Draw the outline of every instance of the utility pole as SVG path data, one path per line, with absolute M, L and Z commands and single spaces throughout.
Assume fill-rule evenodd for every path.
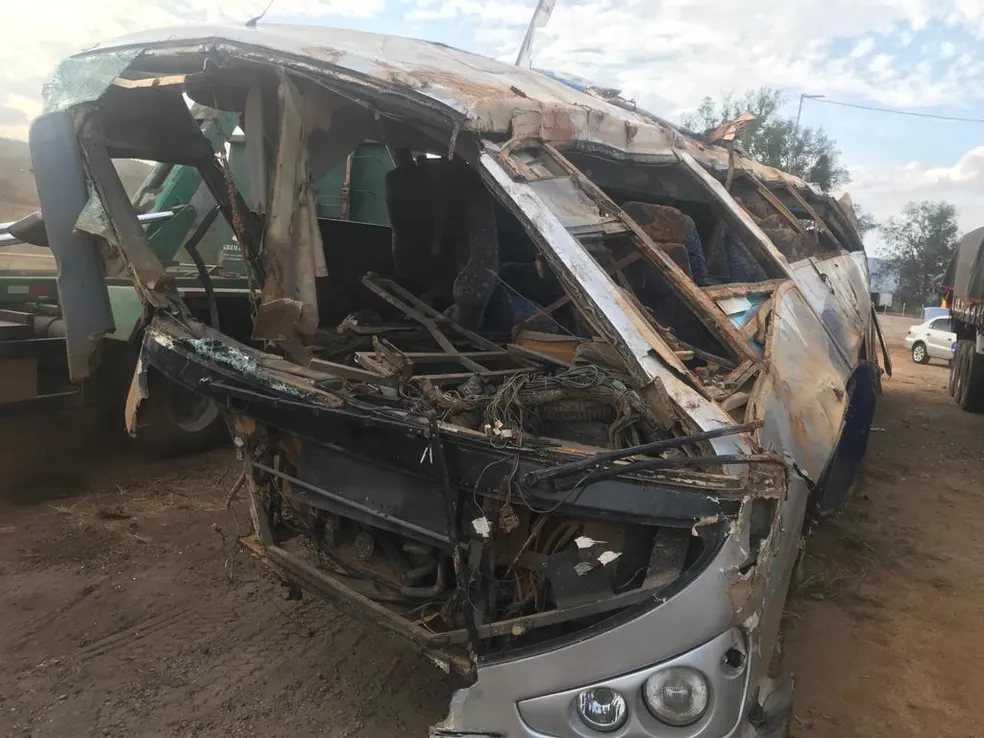
M 794 130 L 798 131 L 800 122 L 804 99 L 820 99 L 826 96 L 822 94 L 811 94 L 801 93 L 799 101 L 798 111 Z
M 553 10 L 556 0 L 539 0 L 537 7 L 530 22 L 524 39 L 516 61 L 516 66 L 526 68 L 531 68 L 532 43 L 534 34 L 536 29 L 545 26 Z

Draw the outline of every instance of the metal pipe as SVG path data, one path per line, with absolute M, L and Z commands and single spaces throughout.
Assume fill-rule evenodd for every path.
M 33 321 L 34 335 L 39 338 L 60 338 L 66 336 L 66 325 L 63 318 L 55 316 L 34 316 Z
M 202 219 L 194 232 L 186 242 L 185 247 L 196 267 L 206 295 L 210 318 L 210 327 L 216 331 L 220 331 L 218 308 L 211 279 L 203 259 L 198 251 L 197 246 L 214 222 L 220 211 L 219 205 L 215 205 Z
M 530 482 L 537 483 L 587 470 L 591 467 L 611 461 L 615 461 L 636 455 L 643 455 L 676 448 L 686 445 L 732 435 L 754 431 L 762 426 L 762 421 L 757 420 L 746 424 L 724 427 L 686 436 L 665 439 L 629 448 L 600 453 L 588 458 L 532 472 L 527 476 Z M 619 467 L 619 474 L 628 467 Z
M 422 565 L 415 567 L 407 571 L 404 578 L 407 583 L 414 584 L 418 582 L 425 577 L 433 573 L 437 567 L 437 560 L 432 560 Z
M 432 599 L 442 594 L 446 588 L 446 575 L 445 571 L 446 567 L 442 565 L 440 561 L 435 561 L 436 569 L 436 576 L 434 584 L 427 586 L 417 586 L 405 585 L 400 589 L 400 593 L 407 598 L 416 599 Z
M 473 661 L 477 662 L 477 656 L 479 641 L 474 609 L 468 592 L 470 581 L 465 577 L 464 564 L 460 545 L 459 494 L 451 482 L 442 440 L 440 435 L 436 412 L 431 412 L 428 418 L 430 434 L 430 453 L 432 462 L 437 468 L 440 474 L 445 500 L 447 523 L 447 536 L 450 544 L 457 591 L 463 610 L 465 629 L 469 636 L 469 651 Z
M 16 245 L 24 243 L 24 242 L 8 233 L 8 229 L 19 221 L 0 223 L 0 247 Z M 169 210 L 143 214 L 137 216 L 140 223 L 144 225 L 171 219 L 174 215 L 173 211 Z
M 582 488 L 590 484 L 624 474 L 645 471 L 664 469 L 673 469 L 681 467 L 738 464 L 745 465 L 761 463 L 784 465 L 783 459 L 769 454 L 735 454 L 730 455 L 691 457 L 686 456 L 667 458 L 657 458 L 640 461 L 618 467 L 609 467 L 589 473 L 577 486 Z
M 274 476 L 284 479 L 299 487 L 332 500 L 338 503 L 363 513 L 386 521 L 386 522 L 416 533 L 420 535 L 447 545 L 449 541 L 446 537 L 429 529 L 408 522 L 378 510 L 333 493 L 256 461 L 252 461 L 252 466 Z

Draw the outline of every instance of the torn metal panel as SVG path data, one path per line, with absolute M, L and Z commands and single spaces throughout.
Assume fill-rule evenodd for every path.
M 610 336 L 614 344 L 627 352 L 626 359 L 630 368 L 644 386 L 652 384 L 657 378 L 674 401 L 700 429 L 707 430 L 732 423 L 730 417 L 716 406 L 708 403 L 701 395 L 683 382 L 652 354 L 654 346 L 663 341 L 635 305 L 626 299 L 621 289 L 568 231 L 557 217 L 543 202 L 528 184 L 514 182 L 492 156 L 484 154 L 479 162 L 495 188 L 500 190 L 517 208 L 559 273 L 565 275 L 575 293 L 581 293 L 591 306 L 588 314 L 602 335 Z M 713 442 L 718 453 L 748 449 L 745 445 L 733 439 L 718 439 Z
M 75 140 L 73 119 L 69 111 L 45 114 L 33 123 L 30 130 L 30 144 L 35 180 L 39 195 L 46 208 L 45 227 L 50 247 L 57 260 L 59 298 L 66 326 L 66 346 L 69 374 L 72 381 L 77 382 L 89 377 L 98 362 L 98 347 L 102 337 L 114 332 L 116 328 L 104 276 L 104 268 L 98 240 L 74 229 L 74 224 L 90 197 L 80 152 Z
M 767 258 L 774 265 L 771 276 L 777 277 L 790 275 L 785 259 L 750 215 L 730 195 L 721 183 L 707 172 L 703 166 L 688 152 L 682 149 L 676 152 L 681 162 L 687 167 L 688 171 L 714 195 L 716 200 L 726 208 L 731 216 L 740 224 L 748 241 L 754 244 Z
M 755 116 L 748 112 L 744 112 L 732 120 L 727 122 L 707 133 L 704 137 L 708 143 L 716 143 L 719 141 L 731 142 L 744 131 L 751 122 L 756 120 Z
M 105 142 L 97 107 L 85 105 L 73 109 L 75 127 L 77 131 L 79 144 L 92 182 L 109 219 L 106 235 L 112 246 L 125 255 L 137 290 L 148 304 L 158 307 L 165 307 L 172 303 L 167 293 L 174 277 L 168 273 L 155 254 L 135 214 L 125 189 L 116 172 Z
M 853 253 L 842 252 L 838 255 L 821 259 L 814 259 L 814 263 L 821 279 L 833 290 L 839 302 L 843 319 L 854 324 L 859 334 L 863 334 L 868 322 L 868 317 L 871 307 L 870 294 L 865 273 L 858 267 Z
M 851 255 L 843 253 L 822 260 L 808 259 L 793 266 L 794 281 L 805 299 L 819 318 L 837 349 L 839 360 L 835 365 L 847 376 L 860 355 L 862 343 L 870 320 L 870 299 L 863 276 L 859 272 Z
M 243 116 L 245 129 L 251 133 L 244 138 L 247 180 L 249 184 L 245 198 L 250 209 L 259 213 L 267 213 L 267 202 L 269 195 L 269 170 L 270 152 L 276 150 L 276 139 L 272 138 L 277 130 L 277 107 L 266 87 L 258 82 L 250 85 L 247 91 Z
M 138 428 L 138 417 L 141 405 L 149 396 L 147 376 L 147 369 L 141 355 L 138 359 L 131 381 L 125 404 L 125 426 L 129 436 L 135 436 Z
M 288 342 L 311 337 L 319 325 L 315 277 L 325 273 L 323 247 L 317 223 L 317 209 L 308 166 L 308 131 L 303 113 L 304 103 L 296 86 L 285 73 L 281 79 L 278 96 L 281 112 L 278 141 L 272 177 L 270 208 L 263 244 L 266 279 L 253 333 L 254 339 Z
M 760 375 L 749 403 L 750 417 L 763 419 L 765 424 L 759 432 L 759 442 L 763 447 L 779 450 L 786 454 L 813 480 L 819 479 L 835 446 L 847 406 L 847 380 L 852 372 L 825 328 L 807 302 L 792 283 L 776 290 L 767 346 L 771 360 L 767 371 Z
M 849 193 L 844 193 L 836 202 L 840 209 L 851 226 L 854 230 L 860 233 L 860 222 L 857 216 L 857 213 L 854 207 L 853 201 Z
M 98 194 L 90 181 L 88 183 L 89 198 L 74 225 L 76 232 L 87 233 L 98 238 L 98 242 L 102 248 L 102 254 L 106 275 L 110 277 L 116 277 L 125 274 L 127 266 L 125 259 L 120 251 L 112 225 Z
M 255 28 L 210 26 L 148 31 L 126 36 L 71 58 L 77 60 L 113 58 L 118 68 L 124 58 L 136 59 L 141 53 L 160 62 L 197 56 L 250 55 L 332 81 L 334 85 L 382 108 L 409 109 L 447 129 L 465 129 L 485 134 L 539 137 L 547 141 L 579 140 L 608 146 L 630 154 L 667 154 L 673 149 L 685 150 L 708 169 L 724 176 L 729 166 L 729 151 L 685 136 L 677 127 L 651 114 L 586 93 L 549 75 L 509 65 L 435 43 L 322 27 L 263 24 Z M 743 156 L 735 156 L 735 165 L 765 181 L 786 181 L 801 190 L 812 190 L 809 183 Z M 70 74 L 54 79 L 57 98 L 69 98 Z M 101 88 L 71 96 L 76 102 L 98 98 Z M 107 78 L 102 89 L 114 79 Z

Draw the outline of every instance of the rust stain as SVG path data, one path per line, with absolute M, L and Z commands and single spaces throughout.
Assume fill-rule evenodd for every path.
M 238 414 L 233 416 L 233 422 L 235 434 L 242 437 L 249 437 L 254 435 L 256 431 L 256 423 L 255 419 L 249 416 L 241 415 Z

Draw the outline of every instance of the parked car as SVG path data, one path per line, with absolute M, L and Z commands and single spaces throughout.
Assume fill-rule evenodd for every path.
M 912 358 L 915 363 L 924 364 L 929 363 L 930 359 L 935 358 L 949 362 L 952 357 L 952 347 L 956 340 L 956 335 L 953 331 L 949 312 L 945 316 L 935 317 L 925 321 L 921 324 L 912 326 L 908 329 L 905 341 L 906 346 L 910 349 Z

